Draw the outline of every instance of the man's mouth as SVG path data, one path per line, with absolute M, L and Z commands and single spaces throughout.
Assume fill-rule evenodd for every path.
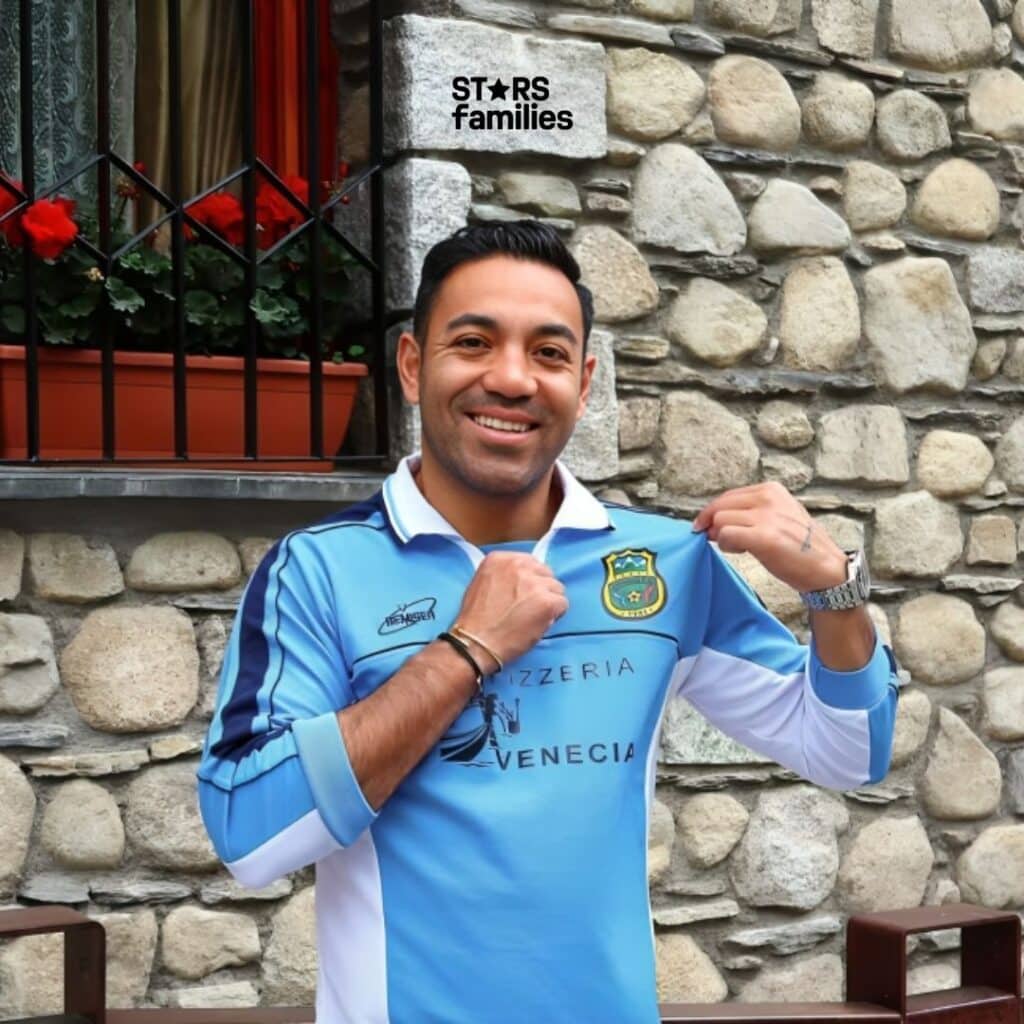
M 473 414 L 468 414 L 473 421 L 479 425 L 492 429 L 514 433 L 526 433 L 536 428 L 537 424 L 524 422 L 507 420 L 485 415 Z

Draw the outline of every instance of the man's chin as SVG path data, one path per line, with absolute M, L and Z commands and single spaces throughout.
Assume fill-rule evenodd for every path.
M 514 498 L 531 492 L 548 476 L 555 459 L 524 458 L 525 453 L 513 453 L 506 451 L 491 451 L 486 449 L 470 457 L 465 452 L 456 457 L 450 453 L 440 461 L 447 473 L 459 480 L 466 489 L 482 497 L 493 498 Z
M 544 478 L 551 466 L 513 466 L 508 464 L 508 460 L 496 457 L 491 465 L 485 460 L 470 467 L 463 467 L 460 476 L 465 486 L 482 497 L 501 498 L 510 498 L 520 496 L 533 491 Z

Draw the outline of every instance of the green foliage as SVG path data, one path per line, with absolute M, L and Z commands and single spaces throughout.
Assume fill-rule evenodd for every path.
M 129 314 L 136 313 L 146 305 L 145 300 L 141 294 L 121 279 L 116 277 L 111 277 L 106 280 L 106 289 L 112 309 L 118 312 Z
M 247 273 L 241 251 L 236 257 L 200 239 L 187 242 L 183 252 L 185 350 L 190 353 L 242 354 L 247 350 L 250 313 L 257 336 L 258 355 L 308 359 L 310 355 L 311 276 L 309 236 L 297 240 L 256 265 L 254 298 L 247 303 Z M 161 251 L 145 240 L 117 259 L 107 278 L 84 247 L 74 245 L 54 261 L 33 261 L 40 341 L 47 344 L 95 348 L 112 335 L 117 348 L 171 352 L 175 346 L 174 268 L 170 253 Z M 331 234 L 320 232 L 321 323 L 320 350 L 325 362 L 367 361 L 368 353 L 363 345 L 341 343 L 354 316 L 350 303 L 357 263 Z M 0 238 L 0 342 L 23 342 L 27 327 L 24 306 L 24 253 Z M 80 215 L 75 217 L 84 236 L 96 246 L 98 233 L 94 219 Z M 111 248 L 117 249 L 130 239 L 126 229 L 115 230 Z
M 23 335 L 26 329 L 26 319 L 24 309 L 21 305 L 8 304 L 0 307 L 0 323 L 5 333 L 15 336 Z

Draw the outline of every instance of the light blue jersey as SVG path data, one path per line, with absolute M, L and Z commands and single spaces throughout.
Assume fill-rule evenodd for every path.
M 281 540 L 269 552 L 245 588 L 223 664 L 216 708 L 198 772 L 201 812 L 217 852 L 238 881 L 255 888 L 315 862 L 319 965 L 317 1024 L 653 1024 L 658 1020 L 647 877 L 647 835 L 660 723 L 668 701 L 681 696 L 737 740 L 821 785 L 843 790 L 881 779 L 888 767 L 897 696 L 894 660 L 879 641 L 864 670 L 831 672 L 765 609 L 748 585 L 689 523 L 640 510 L 600 504 L 560 465 L 564 499 L 550 530 L 539 542 L 515 545 L 547 563 L 566 589 L 569 608 L 535 647 L 492 678 L 378 812 L 366 803 L 348 760 L 335 712 L 369 695 L 454 621 L 483 551 L 462 539 L 420 493 L 406 459 L 376 497 Z

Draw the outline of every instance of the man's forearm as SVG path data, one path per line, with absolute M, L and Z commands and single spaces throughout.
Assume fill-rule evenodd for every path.
M 463 710 L 475 691 L 476 684 L 471 667 L 447 643 L 436 641 L 409 659 L 397 673 L 366 698 L 338 712 L 337 717 L 350 762 L 366 800 L 375 811 L 381 807 L 402 780 L 420 761 Z
M 874 626 L 864 606 L 846 610 L 811 611 L 809 615 L 815 646 L 820 660 L 825 667 L 834 671 L 853 671 L 863 668 L 871 658 L 875 642 Z

